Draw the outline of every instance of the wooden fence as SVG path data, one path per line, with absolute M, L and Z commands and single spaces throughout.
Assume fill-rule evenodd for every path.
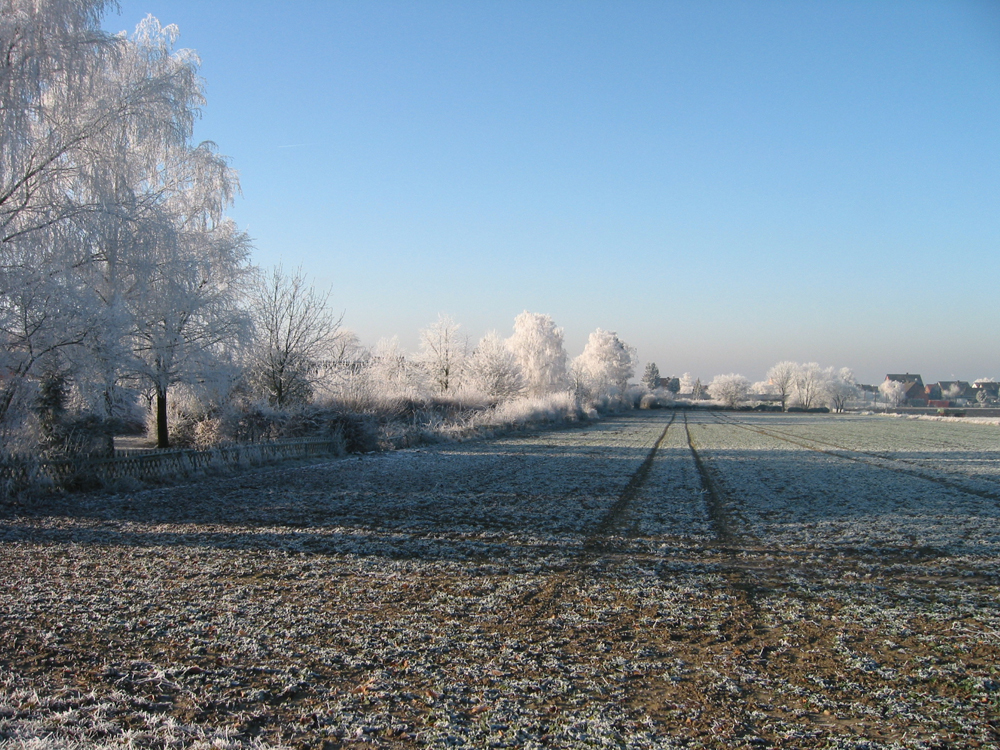
M 118 451 L 114 457 L 39 458 L 13 457 L 0 461 L 0 494 L 42 483 L 63 487 L 100 484 L 126 478 L 145 480 L 188 476 L 213 469 L 232 470 L 284 460 L 343 453 L 343 442 L 340 438 L 296 439 L 253 444 L 222 446 L 203 450 L 195 449 L 148 451 Z

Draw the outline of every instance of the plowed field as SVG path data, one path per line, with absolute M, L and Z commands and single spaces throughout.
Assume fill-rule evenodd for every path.
M 845 416 L 653 411 L 631 413 L 584 427 L 266 470 L 132 493 L 53 497 L 0 508 L 0 748 L 165 747 L 955 748 L 1000 746 L 1000 427 Z

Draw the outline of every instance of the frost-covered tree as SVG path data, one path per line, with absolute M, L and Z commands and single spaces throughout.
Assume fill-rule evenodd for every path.
M 855 384 L 842 377 L 838 377 L 829 382 L 827 389 L 828 401 L 832 410 L 837 413 L 843 413 L 848 402 L 858 397 L 858 389 Z
M 793 398 L 798 405 L 805 409 L 810 409 L 818 406 L 826 401 L 828 396 L 828 386 L 833 377 L 832 368 L 821 368 L 817 362 L 799 364 L 795 370 L 793 380 Z
M 154 388 L 156 404 L 156 434 L 158 447 L 168 447 L 167 400 L 170 385 L 209 378 L 227 346 L 237 344 L 249 331 L 248 316 L 241 304 L 243 295 L 240 282 L 248 269 L 249 244 L 244 234 L 227 224 L 208 235 L 197 232 L 185 242 L 160 248 L 143 287 L 144 292 L 134 309 L 132 339 L 137 371 Z
M 75 377 L 95 380 L 109 402 L 125 370 L 179 374 L 190 356 L 174 357 L 181 349 L 206 355 L 210 346 L 192 346 L 208 323 L 209 309 L 219 310 L 220 290 L 234 286 L 232 279 L 192 277 L 210 267 L 222 271 L 226 245 L 239 257 L 248 243 L 221 215 L 235 188 L 235 176 L 209 146 L 190 147 L 191 126 L 203 101 L 197 58 L 191 51 L 173 49 L 177 31 L 148 17 L 131 37 L 106 35 L 98 26 L 105 2 L 81 0 L 1 0 L 0 5 L 0 292 L 0 331 L 7 374 L 0 400 L 0 420 L 17 386 L 31 377 L 36 363 L 58 349 L 75 365 Z M 166 295 L 185 307 L 169 314 Z M 196 286 L 200 300 L 196 310 L 187 307 Z M 211 259 L 194 259 L 202 248 Z M 176 284 L 166 277 L 178 273 Z
M 616 332 L 599 329 L 590 334 L 583 352 L 573 363 L 573 369 L 579 389 L 590 397 L 621 394 L 626 390 L 628 380 L 634 373 L 634 350 L 618 338 Z
M 766 375 L 769 382 L 780 399 L 782 411 L 787 409 L 788 400 L 794 390 L 795 384 L 795 377 L 799 367 L 797 363 L 789 361 L 781 361 L 769 369 Z
M 699 377 L 694 382 L 692 386 L 692 397 L 697 400 L 702 399 L 704 394 L 705 389 Z
M 525 311 L 516 317 L 514 324 L 514 333 L 507 341 L 507 345 L 514 354 L 524 376 L 527 395 L 540 396 L 564 390 L 570 385 L 567 370 L 568 358 L 564 347 L 563 330 L 556 327 L 552 318 L 548 315 Z
M 94 136 L 123 116 L 122 102 L 141 97 L 135 89 L 123 88 L 120 96 L 107 98 L 105 69 L 125 43 L 100 30 L 100 20 L 108 3 L 100 0 L 1 0 L 0 5 L 0 199 L 0 247 L 41 229 L 46 229 L 75 214 L 80 207 L 66 194 L 65 180 L 78 167 Z
M 274 407 L 283 408 L 292 404 L 309 402 L 325 360 L 335 357 L 342 318 L 328 307 L 330 291 L 320 291 L 310 284 L 300 267 L 293 275 L 286 275 L 280 265 L 267 274 L 258 274 L 250 289 L 248 299 L 253 327 L 253 343 L 249 369 L 249 380 L 255 392 L 262 394 Z
M 492 399 L 503 401 L 515 398 L 523 392 L 525 386 L 524 377 L 515 355 L 496 332 L 490 332 L 480 340 L 469 359 L 467 365 L 470 385 Z
M 23 387 L 42 362 L 82 343 L 94 325 L 92 299 L 74 271 L 78 264 L 79 236 L 66 220 L 79 210 L 67 191 L 67 179 L 77 165 L 69 156 L 98 128 L 91 117 L 101 108 L 90 102 L 97 74 L 117 43 L 98 28 L 105 2 L 2 0 L 0 4 L 0 348 L 0 366 L 4 373 L 0 394 L 0 423 Z M 80 112 L 85 109 L 91 113 L 90 119 Z
M 370 395 L 376 399 L 385 398 L 410 397 L 416 395 L 412 368 L 397 338 L 393 337 L 380 339 L 372 349 L 365 370 L 369 386 Z
M 890 380 L 886 379 L 880 384 L 878 389 L 889 406 L 896 407 L 900 405 L 905 399 L 906 388 L 904 384 L 898 381 Z
M 737 374 L 717 375 L 708 386 L 709 395 L 714 399 L 732 407 L 746 400 L 750 385 L 750 381 L 744 376 Z
M 651 391 L 655 390 L 660 387 L 660 373 L 657 365 L 653 362 L 648 362 L 645 368 L 642 380 L 643 383 L 646 388 Z
M 679 393 L 693 394 L 695 383 L 695 379 L 689 372 L 685 372 L 679 379 Z
M 445 394 L 456 389 L 461 377 L 467 355 L 467 340 L 459 334 L 460 326 L 449 315 L 439 314 L 438 320 L 420 331 L 421 348 L 418 359 L 434 392 Z

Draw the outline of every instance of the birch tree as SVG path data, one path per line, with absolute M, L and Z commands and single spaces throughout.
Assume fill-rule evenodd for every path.
M 525 380 L 520 366 L 515 355 L 495 331 L 484 336 L 474 350 L 468 362 L 468 368 L 471 384 L 490 398 L 503 401 L 515 398 L 523 392 L 525 385 Z
M 628 345 L 621 341 L 615 332 L 596 329 L 590 336 L 582 354 L 573 361 L 573 368 L 579 385 L 584 393 L 592 397 L 620 394 L 626 390 L 628 379 L 633 376 L 635 352 Z
M 221 216 L 237 188 L 234 174 L 208 143 L 193 149 L 188 143 L 197 109 L 203 102 L 196 55 L 188 50 L 173 50 L 178 31 L 147 16 L 131 37 L 106 35 L 98 26 L 106 2 L 79 0 L 0 0 L 0 240 L 0 326 L 5 364 L 12 364 L 0 403 L 1 420 L 19 383 L 30 377 L 36 364 L 56 351 L 88 351 L 104 364 L 97 367 L 109 389 L 123 368 L 122 341 L 129 342 L 136 371 L 153 380 L 165 406 L 167 384 L 183 378 L 186 366 L 224 340 L 221 308 L 233 309 L 227 293 L 245 262 L 247 239 Z
M 780 361 L 768 370 L 767 377 L 769 382 L 780 399 L 782 411 L 786 411 L 788 400 L 794 390 L 795 382 L 795 376 L 799 366 L 795 362 L 787 361 Z
M 420 331 L 421 348 L 419 355 L 419 362 L 427 376 L 431 388 L 434 392 L 445 394 L 455 390 L 459 382 L 467 353 L 467 342 L 459 333 L 460 326 L 448 315 L 440 314 L 437 321 Z
M 569 386 L 568 369 L 568 358 L 564 346 L 563 330 L 556 327 L 552 318 L 548 315 L 525 311 L 516 317 L 514 324 L 514 333 L 506 342 L 515 356 L 525 379 L 526 392 L 532 396 L 540 396 L 564 390 Z

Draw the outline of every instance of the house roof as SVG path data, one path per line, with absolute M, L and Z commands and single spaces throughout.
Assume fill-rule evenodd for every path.
M 938 386 L 944 391 L 956 386 L 963 392 L 973 387 L 966 381 L 939 381 Z
M 923 382 L 921 376 L 918 374 L 912 374 L 906 373 L 904 374 L 887 374 L 886 379 L 887 380 L 905 383 L 916 383 L 923 387 Z

